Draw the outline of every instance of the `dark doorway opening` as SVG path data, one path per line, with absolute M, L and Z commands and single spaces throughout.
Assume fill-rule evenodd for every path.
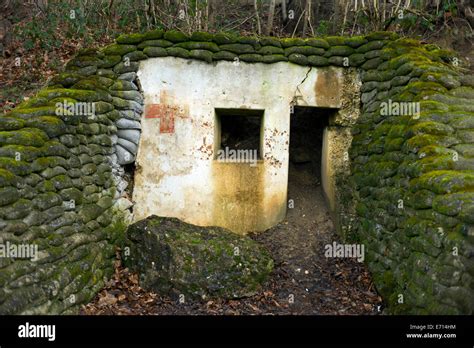
M 312 185 L 318 186 L 321 182 L 321 163 L 324 128 L 328 125 L 330 116 L 334 111 L 329 109 L 310 107 L 296 107 L 290 117 L 290 136 L 289 159 L 289 194 L 294 187 L 293 184 Z

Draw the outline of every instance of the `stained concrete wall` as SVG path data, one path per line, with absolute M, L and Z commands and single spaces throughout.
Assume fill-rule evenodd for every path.
M 223 61 L 213 65 L 179 58 L 166 57 L 141 61 L 138 73 L 145 99 L 145 112 L 142 118 L 142 132 L 136 163 L 137 167 L 133 197 L 135 203 L 134 220 L 140 220 L 152 214 L 176 217 L 197 225 L 215 225 L 225 227 L 240 233 L 265 230 L 285 218 L 287 197 L 289 132 L 291 105 L 299 105 L 338 108 L 342 107 L 345 77 L 341 68 L 326 68 L 320 69 L 283 63 L 269 65 L 228 62 Z M 215 112 L 215 108 L 257 109 L 264 110 L 263 123 L 263 158 L 254 166 L 244 163 L 223 163 L 215 160 L 219 132 Z

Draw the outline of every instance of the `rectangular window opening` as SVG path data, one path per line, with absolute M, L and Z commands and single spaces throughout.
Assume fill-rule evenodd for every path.
M 245 163 L 245 158 L 256 160 L 262 159 L 263 139 L 263 122 L 264 110 L 254 109 L 229 109 L 215 108 L 216 118 L 216 138 L 215 147 L 216 159 L 224 159 L 235 158 L 240 159 Z M 235 162 L 239 162 L 237 159 Z

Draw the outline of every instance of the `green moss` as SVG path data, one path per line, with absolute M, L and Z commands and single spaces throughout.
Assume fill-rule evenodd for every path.
M 255 51 L 254 47 L 252 45 L 246 44 L 223 44 L 225 45 L 220 45 L 220 49 L 223 50 L 238 54 L 254 53 Z
M 286 48 L 294 46 L 305 46 L 306 44 L 305 40 L 298 38 L 283 38 L 285 39 L 281 39 L 281 44 L 283 48 Z
M 358 47 L 355 51 L 357 53 L 364 53 L 364 54 L 370 51 L 379 50 L 385 47 L 385 42 L 383 41 L 372 41 Z
M 15 145 L 5 145 L 0 148 L 0 156 L 3 157 L 17 158 L 18 154 L 20 155 L 20 159 L 29 162 L 33 160 L 43 153 L 41 148 L 31 147 L 33 146 Z
M 280 40 L 274 37 L 263 37 L 259 39 L 261 46 L 271 46 L 279 48 L 283 47 L 282 46 Z
M 57 117 L 51 116 L 41 116 L 28 120 L 26 124 L 28 127 L 41 129 L 51 138 L 56 137 L 60 135 L 65 134 L 66 130 L 66 126 L 62 120 Z
M 132 62 L 146 59 L 148 57 L 141 51 L 134 51 L 124 55 L 123 60 L 124 58 L 124 62 L 127 59 Z
M 444 87 L 448 89 L 459 87 L 461 85 L 460 81 L 460 77 L 452 74 L 444 73 L 440 73 L 431 71 L 423 74 L 420 78 L 423 81 L 436 82 Z
M 460 143 L 460 141 L 453 137 L 446 136 L 442 136 L 427 134 L 419 134 L 409 139 L 406 143 L 407 150 L 411 151 L 416 152 L 421 148 L 430 145 L 434 145 L 451 146 Z
M 416 176 L 421 175 L 421 173 L 424 173 L 439 170 L 445 170 L 454 169 L 454 161 L 452 155 L 446 155 L 442 156 L 432 156 L 421 159 L 415 164 L 418 168 L 418 172 L 415 173 Z
M 169 56 L 172 56 L 182 58 L 189 58 L 189 51 L 183 48 L 177 47 L 170 47 L 166 49 L 166 50 Z
M 112 70 L 108 69 L 99 69 L 97 70 L 97 74 L 98 76 L 107 77 L 112 79 L 116 78 L 116 75 Z
M 347 57 L 335 56 L 331 56 L 328 60 L 328 61 L 330 65 L 339 66 L 345 66 Z
M 279 54 L 273 54 L 271 55 L 264 55 L 262 58 L 262 62 L 267 64 L 279 62 L 284 62 L 288 61 L 288 58 L 283 55 Z
M 51 105 L 48 105 L 44 106 L 40 106 L 32 108 L 15 108 L 9 115 L 20 118 L 25 119 L 27 119 L 40 116 L 50 115 L 54 115 L 56 111 L 56 107 Z
M 410 185 L 412 190 L 425 189 L 432 191 L 438 194 L 443 194 L 461 191 L 468 191 L 474 189 L 474 171 L 461 171 L 439 170 L 423 174 L 419 178 L 411 180 Z
M 292 47 L 286 48 L 284 51 L 285 55 L 288 56 L 294 53 L 300 54 L 308 56 L 313 55 L 323 55 L 325 52 L 325 50 L 321 48 L 318 48 L 310 46 L 294 46 Z
M 190 40 L 195 41 L 201 41 L 208 42 L 212 41 L 213 37 L 214 36 L 210 33 L 201 31 L 195 31 L 197 32 L 193 32 L 190 38 Z
M 308 65 L 308 58 L 305 56 L 301 54 L 293 53 L 288 56 L 289 61 L 296 64 L 301 65 Z
M 325 66 L 329 65 L 329 63 L 328 59 L 324 57 L 311 55 L 311 56 L 308 57 L 308 63 L 309 65 L 318 67 L 321 66 Z
M 348 57 L 350 66 L 355 66 L 357 67 L 361 65 L 365 62 L 365 58 L 363 54 L 359 54 L 355 53 L 356 54 L 353 54 Z
M 100 66 L 102 62 L 103 61 L 99 58 L 95 56 L 76 56 L 76 57 L 72 59 L 68 62 L 66 66 L 67 68 L 72 67 L 78 67 L 80 68 L 90 66 Z
M 258 62 L 262 62 L 262 56 L 258 54 L 241 54 L 240 56 L 239 54 L 239 59 L 245 62 L 255 63 Z
M 474 144 L 459 144 L 454 147 L 455 151 L 459 153 L 464 157 L 469 158 L 474 158 Z
M 48 139 L 47 135 L 42 131 L 38 129 L 30 128 L 25 128 L 15 131 L 7 131 L 0 132 L 0 145 L 4 146 L 5 145 L 15 144 L 16 145 L 23 145 L 28 146 L 41 147 Z
M 223 60 L 232 61 L 236 59 L 237 55 L 234 53 L 222 50 L 214 54 L 213 57 L 214 60 Z
M 123 34 L 117 37 L 116 42 L 120 44 L 136 44 L 141 42 L 146 39 L 146 35 L 145 34 L 135 33 L 133 34 Z
M 321 38 L 309 38 L 305 40 L 306 45 L 327 49 L 331 46 L 329 44 L 325 39 Z
M 440 135 L 444 135 L 453 134 L 453 128 L 447 125 L 441 123 L 429 121 L 425 122 L 422 122 L 418 123 L 411 128 L 410 131 L 414 134 L 425 134 Z
M 427 64 L 431 64 L 431 60 L 425 56 L 417 54 L 411 53 L 407 53 L 398 56 L 392 59 L 389 63 L 389 69 L 394 70 L 396 70 L 404 64 L 409 63 L 419 65 L 421 66 L 423 63 Z
M 258 37 L 252 36 L 240 36 L 239 38 L 238 36 L 237 42 L 241 44 L 248 44 L 254 47 L 255 50 L 259 50 L 261 47 Z
M 10 158 L 0 157 L 0 168 L 7 170 L 12 173 L 16 175 L 23 176 L 31 173 L 31 168 L 29 164 L 27 162 L 23 161 L 17 161 L 16 159 Z
M 423 92 L 430 91 L 434 91 L 443 93 L 447 93 L 447 89 L 438 83 L 434 82 L 415 81 L 417 82 L 411 82 L 406 86 L 404 87 L 403 91 L 408 91 L 414 94 L 419 94 Z
M 264 55 L 268 55 L 275 54 L 283 55 L 285 51 L 281 48 L 274 46 L 263 46 L 257 53 Z
M 331 46 L 337 46 L 344 45 L 346 40 L 346 38 L 341 36 L 328 36 L 324 38 L 327 43 Z
M 5 131 L 16 130 L 20 129 L 24 127 L 25 123 L 22 119 L 14 117 L 10 115 L 5 115 L 7 116 L 0 117 L 0 131 Z
M 18 181 L 16 177 L 11 171 L 1 168 L 0 169 L 0 187 L 15 186 L 17 186 L 16 185 Z
M 139 50 L 140 49 L 143 49 L 150 46 L 153 47 L 160 47 L 167 48 L 173 46 L 173 43 L 167 40 L 157 39 L 155 40 L 149 40 L 145 41 L 138 45 Z
M 125 54 L 133 51 L 136 50 L 136 46 L 132 45 L 131 45 L 112 44 L 104 48 L 102 51 L 105 55 L 113 55 L 111 56 L 117 55 L 121 56 Z
M 462 193 L 457 193 L 438 196 L 433 200 L 433 209 L 438 212 L 445 215 L 451 216 L 455 216 L 459 214 L 463 209 L 468 209 L 468 206 L 474 206 L 474 192 L 464 192 Z M 473 218 L 470 220 L 474 220 L 474 216 Z
M 202 49 L 193 49 L 195 50 L 191 50 L 190 53 L 189 57 L 192 58 L 205 61 L 209 63 L 211 63 L 213 59 L 213 53 L 210 51 Z
M 129 72 L 136 72 L 138 69 L 138 62 L 132 62 L 134 61 L 126 62 L 122 61 L 113 68 L 114 72 L 118 74 L 121 74 Z
M 154 40 L 163 38 L 164 30 L 160 29 L 157 29 L 145 33 L 144 36 L 144 40 Z
M 354 37 L 350 37 L 344 40 L 344 45 L 346 45 L 352 48 L 356 48 L 362 45 L 367 43 L 369 41 L 363 36 L 352 36 Z
M 395 138 L 393 139 L 387 138 L 385 141 L 384 147 L 386 151 L 397 151 L 401 150 L 405 141 L 405 139 L 400 137 L 401 138 Z
M 214 35 L 213 40 L 213 41 L 219 45 L 230 44 L 236 43 L 238 38 L 233 34 L 231 33 L 218 33 Z
M 92 91 L 99 90 L 106 90 L 106 87 L 101 84 L 98 80 L 90 78 L 83 78 L 83 79 L 79 81 L 71 87 L 72 89 L 81 90 L 94 90 Z
M 183 42 L 188 40 L 189 39 L 187 35 L 182 32 L 176 30 L 172 30 L 164 33 L 164 39 L 175 43 Z
M 325 54 L 325 57 L 338 56 L 349 56 L 353 54 L 354 53 L 354 49 L 348 46 L 341 46 L 337 45 L 335 46 L 331 46 Z
M 99 65 L 100 68 L 110 68 L 114 66 L 119 63 L 122 59 L 122 57 L 118 55 L 114 56 L 110 55 L 106 55 L 102 61 L 102 64 Z
M 362 64 L 361 68 L 365 70 L 374 69 L 375 69 L 380 66 L 383 62 L 384 61 L 380 58 L 375 58 L 368 60 L 363 64 Z
M 219 48 L 215 43 L 211 42 L 202 42 L 186 41 L 188 42 L 183 42 L 175 45 L 174 47 L 180 47 L 189 50 L 205 50 L 213 52 L 218 52 Z
M 147 55 L 149 57 L 164 57 L 168 56 L 168 53 L 166 49 L 162 47 L 145 47 L 145 50 L 144 48 L 143 53 Z
M 44 97 L 50 99 L 61 97 L 71 98 L 79 101 L 90 102 L 99 101 L 97 100 L 107 101 L 107 102 L 111 100 L 110 96 L 106 92 L 85 90 L 69 89 L 63 89 L 57 88 L 59 89 L 44 89 L 39 92 L 37 96 Z

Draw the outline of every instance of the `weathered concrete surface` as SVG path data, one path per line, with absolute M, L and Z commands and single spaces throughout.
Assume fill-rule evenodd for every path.
M 338 209 L 338 197 L 337 176 L 348 176 L 350 172 L 350 163 L 348 153 L 352 138 L 349 127 L 339 127 L 331 126 L 325 128 L 323 135 L 323 141 L 321 171 L 321 182 L 324 195 L 328 203 L 329 208 L 332 213 L 337 213 Z
M 142 119 L 142 131 L 137 159 L 137 166 L 133 199 L 136 203 L 134 210 L 135 222 L 153 214 L 179 218 L 187 222 L 203 226 L 215 225 L 228 228 L 239 233 L 265 230 L 280 221 L 285 216 L 287 194 L 290 105 L 316 106 L 336 108 L 341 107 L 342 100 L 340 87 L 344 85 L 345 77 L 340 68 L 328 68 L 320 69 L 281 63 L 271 65 L 223 62 L 212 65 L 201 62 L 168 57 L 151 59 L 142 62 L 138 73 L 145 98 L 145 112 Z M 257 109 L 264 110 L 261 145 L 263 158 L 255 167 L 246 163 L 223 163 L 215 160 L 220 141 L 219 127 L 216 121 L 215 108 Z

